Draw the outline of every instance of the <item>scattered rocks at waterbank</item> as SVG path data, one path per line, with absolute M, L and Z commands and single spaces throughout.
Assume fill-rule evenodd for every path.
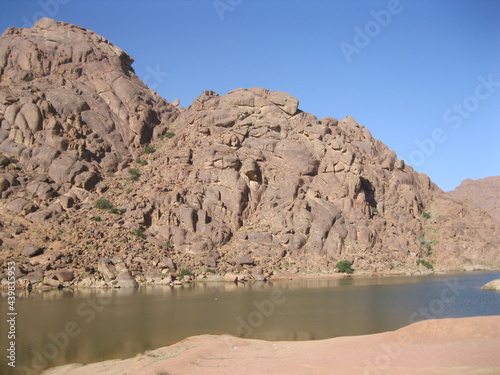
M 500 266 L 500 225 L 477 207 L 458 202 L 439 189 L 427 176 L 416 172 L 351 117 L 319 119 L 300 110 L 297 97 L 261 88 L 237 89 L 223 95 L 205 90 L 187 109 L 170 103 L 148 88 L 134 73 L 130 56 L 96 33 L 78 26 L 43 18 L 30 29 L 8 28 L 0 38 L 0 128 L 0 285 L 6 285 L 7 262 L 16 261 L 16 279 L 25 287 L 65 287 L 69 286 L 128 287 L 149 284 L 180 285 L 198 280 L 259 281 L 281 275 L 334 274 L 340 261 L 349 261 L 358 274 L 404 273 L 419 274 L 486 265 L 493 268 Z
M 483 290 L 496 291 L 500 291 L 500 279 L 495 279 L 497 280 L 493 280 L 484 285 L 481 289 Z
M 69 365 L 47 370 L 44 375 L 130 374 L 141 375 L 153 375 L 163 373 L 174 375 L 188 374 L 195 375 L 263 374 L 286 375 L 292 374 L 317 375 L 337 373 L 346 375 L 387 374 L 401 375 L 424 374 L 500 374 L 500 358 L 497 351 L 500 346 L 500 316 L 446 319 L 421 321 L 395 331 L 363 336 L 333 338 L 328 340 L 293 342 L 286 341 L 270 342 L 225 336 L 214 336 L 208 335 L 192 337 L 172 346 L 158 349 L 130 359 L 109 361 L 86 365 Z

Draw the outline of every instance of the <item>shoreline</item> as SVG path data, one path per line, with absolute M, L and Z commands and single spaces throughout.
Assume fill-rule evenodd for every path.
M 179 282 L 161 283 L 138 283 L 136 286 L 124 287 L 109 285 L 88 285 L 74 284 L 62 285 L 55 287 L 48 285 L 33 285 L 27 286 L 22 279 L 18 279 L 16 285 L 16 290 L 31 292 L 32 291 L 67 290 L 72 289 L 93 289 L 97 290 L 128 289 L 137 289 L 145 287 L 169 287 L 173 288 L 192 284 L 213 283 L 230 283 L 243 284 L 265 282 L 279 282 L 309 280 L 334 280 L 354 278 L 356 279 L 371 278 L 414 277 L 437 275 L 443 276 L 452 275 L 470 274 L 484 272 L 500 272 L 500 267 L 490 267 L 481 265 L 473 270 L 440 270 L 427 272 L 391 271 L 376 272 L 362 271 L 358 271 L 352 274 L 344 273 L 285 273 L 272 275 L 263 279 L 255 279 L 247 274 L 232 274 L 232 278 L 226 278 L 222 275 L 209 275 L 215 277 L 196 278 L 189 280 L 175 280 Z M 0 287 L 0 292 L 7 291 L 8 285 L 3 283 Z M 237 278 L 243 276 L 243 280 Z
M 394 331 L 358 336 L 349 336 L 313 341 L 267 341 L 241 338 L 225 335 L 209 335 L 193 336 L 173 345 L 157 349 L 128 359 L 104 361 L 92 364 L 70 364 L 46 370 L 43 375 L 125 374 L 146 375 L 169 374 L 211 375 L 271 373 L 277 375 L 296 373 L 316 375 L 336 373 L 350 375 L 367 374 L 496 374 L 500 373 L 500 358 L 497 351 L 500 346 L 500 315 L 465 318 L 440 319 L 420 321 Z
M 487 268 L 487 266 L 480 266 L 483 267 L 472 270 L 456 269 L 432 271 L 422 273 L 418 272 L 400 271 L 386 271 L 378 272 L 360 271 L 352 274 L 340 273 L 324 274 L 320 273 L 312 274 L 285 274 L 273 275 L 268 281 L 306 280 L 311 279 L 334 279 L 357 278 L 380 278 L 403 277 L 415 277 L 433 275 L 446 275 L 469 274 L 484 272 L 500 272 L 500 267 L 495 267 Z

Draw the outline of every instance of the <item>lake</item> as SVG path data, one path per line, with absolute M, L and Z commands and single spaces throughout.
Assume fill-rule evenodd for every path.
M 38 373 L 29 370 L 41 370 L 58 365 L 77 362 L 87 363 L 116 358 L 127 358 L 146 351 L 175 343 L 192 335 L 209 334 L 225 334 L 270 340 L 315 340 L 348 335 L 362 335 L 397 329 L 412 322 L 432 318 L 464 317 L 500 314 L 500 293 L 483 291 L 479 288 L 490 280 L 500 278 L 500 271 L 449 275 L 432 275 L 413 277 L 360 278 L 263 282 L 242 284 L 226 283 L 196 283 L 179 287 L 150 287 L 128 290 L 101 290 L 83 289 L 20 293 L 17 299 L 16 346 L 17 371 L 10 371 L 5 354 L 0 358 L 1 374 Z M 7 302 L 3 293 L 0 306 L 3 317 L 0 324 L 2 354 L 7 352 Z

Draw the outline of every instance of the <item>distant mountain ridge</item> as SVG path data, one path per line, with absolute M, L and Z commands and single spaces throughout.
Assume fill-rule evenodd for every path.
M 223 96 L 206 90 L 187 108 L 178 107 L 161 98 L 134 74 L 131 56 L 90 30 L 44 17 L 29 29 L 8 28 L 0 38 L 0 201 L 1 261 L 17 258 L 19 280 L 31 285 L 133 286 L 139 283 L 169 284 L 176 279 L 261 279 L 278 274 L 333 273 L 339 260 L 351 261 L 355 270 L 369 272 L 428 272 L 427 266 L 440 270 L 459 269 L 475 263 L 497 268 L 500 263 L 499 224 L 476 207 L 460 203 L 438 188 L 426 175 L 417 173 L 351 117 L 340 120 L 330 117 L 319 119 L 300 110 L 298 98 L 262 88 L 236 89 Z
M 464 180 L 457 188 L 449 192 L 452 197 L 463 202 L 469 201 L 475 204 L 482 210 L 488 213 L 500 223 L 500 176 L 492 176 L 476 180 L 468 179 Z

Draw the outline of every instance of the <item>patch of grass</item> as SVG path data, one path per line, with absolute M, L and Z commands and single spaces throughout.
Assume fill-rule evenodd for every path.
M 126 211 L 126 209 L 122 209 L 112 208 L 110 210 L 111 213 L 119 215 L 123 215 Z
M 140 227 L 130 233 L 142 239 L 144 239 L 146 238 L 144 234 L 145 230 L 144 228 Z
M 424 212 L 423 215 L 424 220 L 427 220 L 431 218 L 431 214 L 428 212 Z
M 417 262 L 417 266 L 421 264 L 427 268 L 432 270 L 433 269 L 433 265 L 429 262 L 425 260 L 418 260 Z
M 104 198 L 100 198 L 96 200 L 95 205 L 96 208 L 105 210 L 109 210 L 113 209 L 113 205 L 111 202 Z
M 210 273 L 211 273 L 215 274 L 216 272 L 216 271 L 210 268 L 207 268 L 205 271 L 205 272 Z
M 103 219 L 99 216 L 95 216 L 90 219 L 96 222 L 101 222 L 102 220 Z
M 137 163 L 142 166 L 144 166 L 148 165 L 148 163 L 145 159 L 138 158 L 136 159 L 136 163 Z
M 149 145 L 144 148 L 144 154 L 151 154 L 155 152 L 156 151 L 154 147 L 155 146 Z
M 130 174 L 130 180 L 133 181 L 137 181 L 141 175 L 139 169 L 135 168 L 129 168 L 128 171 Z
M 351 261 L 343 260 L 344 261 L 339 261 L 336 266 L 339 270 L 339 272 L 346 273 L 350 274 L 354 272 L 354 269 L 350 266 L 352 266 L 352 262 Z

